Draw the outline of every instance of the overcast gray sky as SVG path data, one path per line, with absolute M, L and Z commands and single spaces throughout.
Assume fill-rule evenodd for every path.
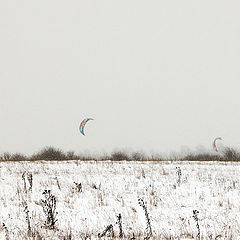
M 240 5 L 240 1 L 206 0 L 197 1 L 189 0 L 157 1 L 123 0 L 119 1 L 105 0 L 75 0 L 71 1 L 53 0 L 34 1 L 30 0 L 8 0 L 0 3 L 0 119 L 0 151 L 32 153 L 49 144 L 67 150 L 72 149 L 78 152 L 84 150 L 109 152 L 117 148 L 129 148 L 135 150 L 163 152 L 177 151 L 184 146 L 195 148 L 200 145 L 210 149 L 213 139 L 219 135 L 223 138 L 225 144 L 240 145 L 239 125 L 240 121 Z M 85 137 L 78 132 L 79 124 L 84 117 L 91 117 L 95 119 L 86 125 Z

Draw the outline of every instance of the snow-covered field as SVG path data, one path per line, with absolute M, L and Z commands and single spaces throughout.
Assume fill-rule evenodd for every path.
M 168 162 L 157 163 L 147 162 L 97 162 L 93 161 L 87 162 L 76 161 L 62 162 L 0 162 L 0 239 L 98 239 L 98 234 L 103 234 L 106 227 L 112 224 L 112 232 L 108 231 L 101 239 L 106 239 L 110 233 L 114 232 L 115 238 L 119 238 L 120 229 L 117 217 L 121 213 L 123 239 L 142 239 L 150 237 L 150 239 L 196 239 L 200 230 L 200 239 L 240 239 L 240 165 L 236 163 L 230 163 Z M 51 194 L 56 197 L 56 218 L 55 229 L 48 229 L 45 225 L 46 218 L 41 201 L 45 199 L 44 190 L 51 190 Z M 24 191 L 24 181 L 21 175 L 25 172 L 33 175 L 33 182 L 32 190 L 28 190 L 30 181 L 25 177 L 27 192 Z M 78 191 L 75 183 L 82 183 L 82 191 Z M 145 202 L 145 210 L 139 203 L 140 198 Z M 199 212 L 193 218 L 193 209 Z M 151 222 L 147 224 L 146 211 Z M 152 238 L 150 232 L 150 226 L 152 231 Z

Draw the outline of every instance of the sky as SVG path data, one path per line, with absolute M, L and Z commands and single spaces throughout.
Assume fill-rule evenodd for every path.
M 164 152 L 181 151 L 185 149 L 211 149 L 211 145 L 215 137 L 222 137 L 226 146 L 240 146 L 239 126 L 240 122 L 240 28 L 239 1 L 207 0 L 198 1 L 186 0 L 159 1 L 125 0 L 118 1 L 106 0 L 71 1 L 53 0 L 34 1 L 30 0 L 11 0 L 0 2 L 0 152 L 10 151 L 31 154 L 46 146 L 52 146 L 66 150 L 97 152 L 109 152 L 120 149 L 149 152 Z M 87 123 L 84 136 L 79 133 L 79 124 L 87 116 L 95 119 Z

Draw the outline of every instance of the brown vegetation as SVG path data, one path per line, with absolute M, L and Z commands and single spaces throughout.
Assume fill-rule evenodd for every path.
M 41 160 L 50 161 L 78 160 L 86 161 L 89 160 L 96 160 L 100 161 L 104 160 L 119 161 L 176 161 L 240 161 L 240 152 L 233 148 L 229 147 L 225 147 L 221 152 L 215 153 L 190 153 L 182 157 L 175 157 L 177 156 L 169 157 L 161 157 L 157 155 L 153 157 L 153 155 L 149 156 L 143 153 L 139 152 L 128 153 L 124 151 L 115 151 L 108 155 L 104 155 L 96 157 L 89 155 L 77 154 L 73 151 L 64 152 L 63 150 L 53 147 L 49 146 L 44 148 L 37 152 L 29 156 L 27 156 L 21 153 L 14 153 L 14 154 L 7 152 L 0 154 L 0 161 L 37 161 Z

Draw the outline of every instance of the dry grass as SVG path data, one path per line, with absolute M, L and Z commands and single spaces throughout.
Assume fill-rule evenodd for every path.
M 173 163 L 133 162 L 126 161 L 120 162 L 99 162 L 95 161 L 89 162 L 75 161 L 59 162 L 2 162 L 0 166 L 0 206 L 1 210 L 0 217 L 0 239 L 56 239 L 97 239 L 99 233 L 103 239 L 120 239 L 122 231 L 122 239 L 142 239 L 150 237 L 152 232 L 152 239 L 194 239 L 198 234 L 197 223 L 201 232 L 200 239 L 237 239 L 240 227 L 238 220 L 238 203 L 240 188 L 239 181 L 239 168 L 238 163 L 231 164 L 227 163 L 215 163 L 177 162 Z M 44 212 L 41 201 L 44 189 L 50 189 L 56 198 L 57 221 L 53 229 L 46 224 L 47 216 Z M 26 188 L 22 176 L 26 171 L 33 174 L 33 184 L 32 189 L 28 188 L 28 178 L 24 178 L 26 183 Z M 194 220 L 193 213 L 194 208 L 199 210 L 198 216 Z M 146 205 L 142 204 L 137 203 L 139 198 L 146 200 Z M 179 186 L 175 183 L 180 175 L 181 179 Z M 82 187 L 79 192 L 80 182 Z M 121 219 L 116 218 L 121 214 Z M 181 168 L 181 176 L 178 172 Z

